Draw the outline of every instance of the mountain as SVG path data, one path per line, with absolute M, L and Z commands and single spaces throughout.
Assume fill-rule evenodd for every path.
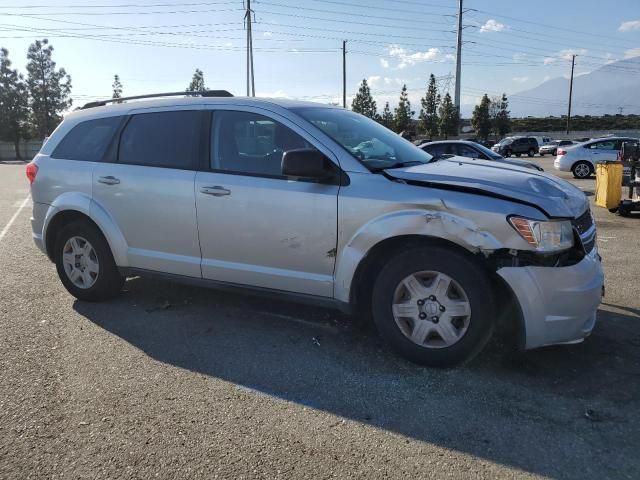
M 595 116 L 620 113 L 620 107 L 623 107 L 623 114 L 640 114 L 640 56 L 614 62 L 603 66 L 589 73 L 574 77 L 572 111 L 572 115 L 591 115 Z M 532 89 L 520 92 L 509 96 L 511 116 L 516 117 L 532 116 L 538 117 L 566 115 L 569 87 L 569 80 L 561 77 L 551 79 Z

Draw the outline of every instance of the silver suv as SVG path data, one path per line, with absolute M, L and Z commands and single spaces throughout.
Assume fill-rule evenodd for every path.
M 38 247 L 55 263 L 62 283 L 75 298 L 88 301 L 105 300 L 118 295 L 127 276 L 153 274 L 213 287 L 238 288 L 327 305 L 372 318 L 381 336 L 406 358 L 422 364 L 440 366 L 465 362 L 481 350 L 497 328 L 522 348 L 581 341 L 593 329 L 604 283 L 596 243 L 596 231 L 585 194 L 561 179 L 529 169 L 455 157 L 431 163 L 432 156 L 372 120 L 341 108 L 294 101 L 202 96 L 133 101 L 111 105 L 94 104 L 68 115 L 27 168 L 33 200 L 32 235 Z

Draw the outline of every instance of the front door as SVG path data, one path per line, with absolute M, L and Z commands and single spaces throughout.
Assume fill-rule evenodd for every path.
M 291 179 L 281 175 L 282 152 L 292 149 L 313 147 L 312 141 L 306 133 L 284 118 L 257 109 L 249 110 L 217 110 L 212 115 L 210 158 L 205 170 L 197 173 L 195 189 L 199 234 L 202 256 L 202 273 L 204 278 L 236 284 L 329 297 L 333 295 L 333 276 L 337 238 L 337 207 L 338 185 Z M 320 150 L 331 158 L 331 153 L 325 150 Z
M 129 266 L 143 269 L 196 277 L 200 277 L 200 254 L 195 206 L 194 184 L 201 137 L 202 111 L 170 111 L 135 114 L 129 119 L 120 136 L 117 159 L 113 163 L 97 163 L 93 171 L 93 198 L 96 208 L 103 208 L 121 231 L 126 241 Z

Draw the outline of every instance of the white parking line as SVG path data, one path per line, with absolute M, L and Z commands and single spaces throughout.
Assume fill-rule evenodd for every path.
M 8 232 L 10 228 L 18 216 L 25 206 L 29 203 L 30 198 L 28 195 L 22 202 L 16 211 L 9 221 L 5 226 L 0 233 L 0 242 Z

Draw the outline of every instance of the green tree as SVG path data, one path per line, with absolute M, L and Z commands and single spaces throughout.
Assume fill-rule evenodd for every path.
M 123 91 L 123 87 L 118 74 L 114 75 L 114 80 L 112 86 L 113 91 L 112 98 L 114 99 L 121 98 L 122 96 Z
M 71 106 L 72 102 L 70 97 L 71 87 L 71 78 L 66 72 L 64 68 L 56 69 L 56 64 L 52 59 L 53 48 L 46 39 L 41 40 L 37 40 L 29 46 L 27 57 L 27 87 L 30 99 L 31 121 L 36 136 L 41 139 L 49 135 L 61 120 L 63 112 Z
M 201 70 L 196 68 L 191 81 L 186 90 L 188 92 L 199 92 L 206 91 L 206 89 L 203 72 Z
M 493 120 L 493 130 L 497 137 L 504 137 L 507 133 L 511 132 L 511 123 L 510 112 L 508 109 L 508 99 L 505 92 L 502 97 L 491 103 L 496 103 L 496 114 Z
M 370 89 L 365 78 L 363 79 L 358 91 L 352 102 L 351 109 L 355 112 L 359 113 L 373 119 L 377 119 L 377 105 L 371 94 Z
M 490 116 L 490 101 L 486 93 L 484 94 L 479 105 L 475 106 L 472 116 L 471 123 L 475 131 L 477 137 L 486 141 L 491 131 L 492 122 Z
M 21 159 L 19 147 L 20 139 L 28 136 L 28 112 L 27 89 L 23 78 L 15 69 L 11 69 L 11 62 L 8 57 L 9 53 L 7 49 L 2 48 L 0 51 L 0 140 L 11 141 L 14 145 L 17 159 Z
M 394 117 L 389 105 L 389 102 L 386 102 L 381 116 L 380 123 L 389 129 L 393 129 L 394 127 Z
M 438 114 L 439 114 L 438 123 L 440 135 L 447 139 L 449 135 L 455 135 L 458 133 L 459 117 L 458 110 L 453 103 L 450 94 L 446 93 L 440 104 Z
M 437 136 L 439 131 L 438 106 L 440 102 L 436 82 L 435 76 L 431 73 L 425 97 L 421 98 L 421 108 L 419 116 L 419 129 L 431 138 Z
M 398 106 L 394 109 L 395 123 L 395 131 L 399 133 L 408 129 L 411 123 L 411 118 L 415 112 L 411 110 L 411 106 L 408 97 L 406 83 L 402 88 L 399 102 Z

